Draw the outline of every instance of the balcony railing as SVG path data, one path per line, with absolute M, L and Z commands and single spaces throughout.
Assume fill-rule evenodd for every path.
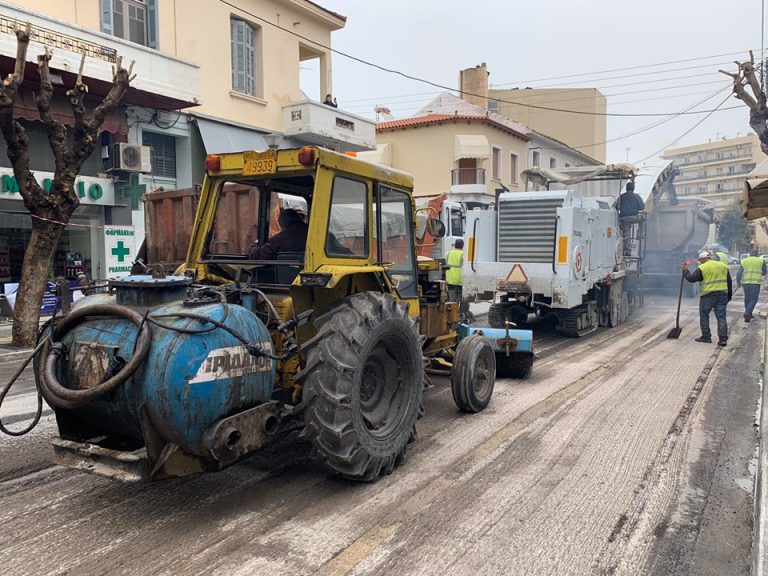
M 485 185 L 485 169 L 479 168 L 460 168 L 451 170 L 451 186 L 462 185 L 470 185 L 474 184 Z

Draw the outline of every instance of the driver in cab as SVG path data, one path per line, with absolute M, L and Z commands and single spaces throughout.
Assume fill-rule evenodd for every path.
M 290 252 L 304 252 L 306 247 L 308 227 L 297 210 L 291 209 L 283 209 L 280 213 L 278 220 L 281 230 L 261 246 L 254 244 L 249 253 L 249 260 L 274 260 L 279 253 Z

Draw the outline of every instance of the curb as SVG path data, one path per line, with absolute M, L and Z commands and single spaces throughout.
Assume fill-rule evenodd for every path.
M 766 395 L 768 374 L 768 326 L 767 324 L 764 339 L 764 347 L 762 361 L 762 373 L 760 381 L 760 403 L 757 423 L 759 440 L 758 445 L 757 468 L 754 493 L 754 516 L 752 557 L 752 574 L 756 576 L 765 576 L 768 572 L 768 559 L 766 555 L 766 548 L 768 536 L 768 528 L 762 517 L 763 510 L 768 509 L 768 410 L 766 410 Z

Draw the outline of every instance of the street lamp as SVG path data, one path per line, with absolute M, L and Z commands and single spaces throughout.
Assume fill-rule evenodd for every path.
M 283 139 L 283 135 L 278 133 L 271 133 L 263 136 L 269 148 L 274 150 L 278 149 Z

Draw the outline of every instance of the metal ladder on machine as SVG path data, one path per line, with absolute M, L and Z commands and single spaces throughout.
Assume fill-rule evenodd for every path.
M 630 269 L 636 272 L 638 285 L 638 307 L 644 307 L 644 286 L 643 263 L 646 252 L 646 231 L 647 215 L 644 211 L 626 221 L 626 227 L 627 235 L 624 240 L 628 245 L 630 249 L 625 249 L 624 259 L 630 263 Z

